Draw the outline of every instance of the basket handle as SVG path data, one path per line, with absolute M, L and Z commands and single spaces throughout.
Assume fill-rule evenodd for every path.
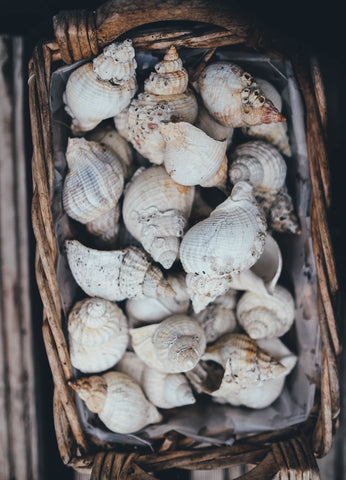
M 94 13 L 83 10 L 73 11 L 62 11 L 53 17 L 53 25 L 62 60 L 69 65 L 75 61 L 95 56 L 101 48 L 131 29 L 154 22 L 179 20 L 201 22 L 212 24 L 230 31 L 234 37 L 232 43 L 243 43 L 250 37 L 255 36 L 258 29 L 251 21 L 238 13 L 236 8 L 232 3 L 221 0 L 215 0 L 211 2 L 207 0 L 134 0 L 130 2 L 126 0 L 111 0 L 101 5 Z

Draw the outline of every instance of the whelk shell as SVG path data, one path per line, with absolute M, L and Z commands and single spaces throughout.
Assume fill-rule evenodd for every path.
M 127 347 L 129 338 L 126 318 L 122 311 L 115 303 L 99 298 L 94 297 L 85 299 L 76 303 L 69 315 L 68 320 L 69 343 L 71 362 L 74 367 L 85 373 L 94 373 L 102 371 L 112 367 L 117 363 L 124 353 Z

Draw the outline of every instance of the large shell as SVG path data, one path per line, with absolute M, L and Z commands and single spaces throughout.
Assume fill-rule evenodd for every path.
M 134 329 L 130 329 L 133 349 L 142 361 L 147 365 L 163 373 L 178 373 L 190 370 L 197 364 L 205 349 L 206 343 L 205 336 L 203 330 L 197 321 L 185 315 L 173 315 L 160 323 L 146 326 Z
M 231 287 L 230 283 L 232 276 L 251 267 L 257 260 L 263 252 L 266 235 L 266 225 L 261 213 L 255 204 L 251 186 L 245 182 L 239 182 L 233 188 L 231 195 L 211 213 L 210 217 L 196 224 L 185 235 L 180 246 L 180 258 L 184 269 L 187 273 L 187 287 L 192 300 L 194 310 L 197 313 L 218 296 L 223 294 Z
M 206 108 L 205 108 L 202 103 L 198 105 L 198 114 L 195 122 L 195 126 L 199 128 L 205 132 L 209 136 L 216 140 L 221 141 L 226 140 L 228 147 L 231 143 L 234 131 L 233 127 L 227 127 L 222 125 L 218 122 L 211 116 Z
M 235 148 L 231 155 L 230 160 L 229 176 L 233 185 L 239 181 L 249 181 L 256 189 L 278 191 L 284 186 L 286 177 L 287 169 L 286 163 L 279 151 L 275 147 L 264 141 L 260 140 L 252 140 L 239 145 Z
M 256 339 L 280 337 L 286 333 L 291 327 L 294 321 L 295 311 L 294 299 L 288 290 L 282 286 L 277 285 L 272 295 L 258 295 L 252 292 L 248 292 L 244 293 L 238 302 L 237 307 L 237 318 L 240 324 L 251 338 Z
M 120 301 L 127 298 L 140 297 L 173 296 L 174 292 L 163 276 L 161 270 L 157 267 L 152 265 L 143 251 L 136 247 L 131 246 L 122 250 L 100 251 L 86 247 L 76 240 L 66 240 L 65 245 L 68 262 L 74 279 L 87 295 L 100 297 L 112 301 Z
M 284 122 L 280 123 L 263 124 L 249 127 L 243 127 L 242 131 L 246 136 L 264 140 L 275 146 L 281 153 L 287 156 L 291 156 L 291 152 L 288 135 L 287 134 L 287 123 Z M 264 94 L 273 104 L 277 109 L 280 113 L 282 109 L 282 100 L 280 94 L 273 85 L 266 80 L 260 78 L 256 78 L 256 82 L 262 90 Z
M 153 258 L 167 269 L 171 267 L 177 258 L 179 251 L 180 239 L 183 234 L 191 210 L 194 194 L 194 188 L 181 186 L 172 180 L 162 166 L 154 166 L 147 169 L 141 169 L 137 171 L 127 188 L 125 193 L 122 212 L 125 226 L 136 239 L 141 242 L 144 248 Z
M 162 417 L 154 405 L 147 400 L 141 388 L 132 378 L 125 374 L 112 371 L 99 376 L 92 376 L 88 378 L 82 378 L 68 383 L 78 394 L 81 399 L 85 401 L 86 405 L 90 411 L 97 413 L 101 420 L 111 431 L 124 434 L 137 432 L 149 424 L 161 422 Z
M 271 101 L 266 98 L 261 90 L 256 83 L 253 77 L 239 66 L 230 62 L 216 62 L 207 66 L 200 75 L 197 81 L 197 87 L 204 103 L 208 111 L 217 121 L 223 125 L 231 127 L 239 127 L 249 125 L 256 125 L 264 123 L 281 122 L 286 120 L 274 106 Z
M 161 125 L 160 130 L 166 143 L 164 154 L 164 164 L 167 171 L 173 180 L 182 185 L 191 185 L 214 186 L 224 183 L 226 178 L 227 162 L 225 158 L 225 154 L 227 147 L 227 141 L 220 142 L 210 137 L 198 128 L 186 122 L 171 123 L 171 122 L 165 125 Z
M 115 303 L 99 298 L 94 297 L 85 299 L 76 303 L 69 315 L 68 322 L 69 341 L 71 362 L 74 367 L 85 373 L 94 373 L 102 371 L 112 367 L 117 363 L 124 353 L 127 347 L 129 338 L 126 318 L 122 311 Z
M 87 141 L 83 138 L 69 138 L 66 154 L 66 158 L 68 165 L 68 172 L 65 179 L 63 190 L 63 203 L 66 213 L 72 218 L 84 224 L 91 221 L 115 207 L 123 191 L 124 180 L 122 167 L 118 158 L 110 148 L 97 142 Z
M 279 232 L 290 232 L 296 234 L 300 234 L 300 228 L 298 219 L 294 207 L 292 199 L 288 192 L 285 186 L 277 192 L 273 191 L 269 191 L 257 190 L 255 193 L 256 199 L 258 203 L 263 210 L 266 216 L 269 229 Z
M 115 116 L 129 104 L 137 89 L 135 74 L 136 62 L 134 58 L 135 54 L 131 40 L 126 40 L 121 43 L 113 43 L 104 48 L 103 52 L 91 62 L 85 64 L 73 71 L 68 80 L 63 97 L 66 111 L 72 118 L 72 128 L 75 133 L 92 130 L 103 120 Z
M 190 305 L 190 299 L 186 289 L 185 276 L 183 273 L 177 274 L 171 274 L 173 273 L 167 275 L 167 280 L 173 289 L 175 293 L 174 297 L 169 297 L 147 298 L 142 299 L 136 298 L 126 300 L 126 312 L 128 317 L 138 322 L 152 323 L 157 322 L 174 314 L 187 313 Z

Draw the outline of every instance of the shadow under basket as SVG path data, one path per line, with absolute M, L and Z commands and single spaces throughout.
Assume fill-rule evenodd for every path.
M 36 277 L 43 304 L 43 337 L 54 381 L 54 417 L 57 440 L 62 462 L 82 473 L 91 473 L 91 479 L 153 479 L 156 472 L 176 467 L 191 470 L 221 469 L 240 464 L 253 465 L 253 469 L 242 477 L 249 480 L 273 478 L 278 472 L 290 478 L 319 478 L 315 457 L 322 457 L 329 451 L 338 422 L 339 408 L 339 389 L 336 359 L 341 350 L 335 322 L 338 298 L 338 287 L 328 221 L 328 210 L 331 200 L 329 172 L 325 141 L 326 127 L 326 107 L 322 80 L 316 60 L 292 42 L 275 36 L 265 27 L 241 15 L 224 2 L 210 2 L 206 0 L 172 1 L 145 0 L 129 3 L 125 0 L 114 0 L 102 5 L 95 11 L 63 11 L 53 18 L 56 40 L 37 44 L 29 65 L 29 89 L 33 152 L 32 166 L 34 187 L 32 206 L 32 220 L 36 241 Z M 171 44 L 183 50 L 191 61 L 190 79 L 196 78 L 209 61 L 232 52 L 233 58 L 240 58 L 248 62 L 257 55 L 288 66 L 302 98 L 304 136 L 309 187 L 307 216 L 316 278 L 316 297 L 315 308 L 318 313 L 318 338 L 321 344 L 320 373 L 312 382 L 316 384 L 312 410 L 304 421 L 278 429 L 234 436 L 233 445 L 204 446 L 202 441 L 171 430 L 162 435 L 151 450 L 99 440 L 89 435 L 83 427 L 73 392 L 67 382 L 74 378 L 65 333 L 65 311 L 59 285 L 58 268 L 60 249 L 54 215 L 56 191 L 54 120 L 54 96 L 51 91 L 54 72 L 67 71 L 66 65 L 92 58 L 111 42 L 131 37 L 136 53 L 153 51 L 159 58 Z

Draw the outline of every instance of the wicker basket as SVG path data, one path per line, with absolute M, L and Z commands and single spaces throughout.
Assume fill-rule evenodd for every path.
M 335 322 L 335 314 L 338 289 L 327 215 L 331 199 L 328 163 L 325 144 L 326 108 L 322 82 L 318 67 L 308 53 L 280 38 L 276 38 L 265 28 L 251 20 L 242 18 L 225 2 L 218 4 L 204 0 L 146 0 L 138 1 L 114 0 L 100 6 L 95 12 L 79 11 L 62 12 L 54 18 L 56 41 L 42 42 L 36 46 L 29 67 L 29 84 L 33 150 L 32 166 L 34 187 L 32 207 L 32 222 L 37 243 L 36 254 L 36 276 L 43 304 L 43 336 L 55 385 L 54 402 L 54 417 L 58 445 L 63 462 L 81 472 L 92 472 L 91 479 L 152 479 L 153 472 L 176 467 L 186 469 L 219 469 L 238 464 L 251 464 L 256 466 L 242 479 L 270 479 L 280 472 L 283 478 L 319 478 L 315 456 L 321 457 L 329 451 L 339 415 L 339 396 L 336 360 L 340 347 Z M 320 323 L 322 343 L 322 370 L 313 410 L 306 422 L 284 430 L 252 436 L 235 442 L 233 446 L 194 449 L 198 444 L 194 441 L 176 434 L 166 437 L 158 453 L 145 455 L 131 452 L 116 452 L 109 447 L 91 445 L 82 430 L 71 390 L 67 383 L 73 375 L 62 324 L 61 306 L 56 271 L 57 250 L 51 210 L 54 185 L 52 126 L 49 101 L 51 72 L 58 66 L 94 56 L 105 46 L 125 32 L 132 39 L 136 49 L 151 49 L 162 50 L 173 44 L 190 48 L 204 47 L 208 52 L 199 66 L 200 70 L 220 46 L 242 47 L 251 51 L 273 53 L 291 61 L 305 103 L 308 150 L 312 187 L 311 211 L 312 237 L 318 279 Z M 181 20 L 204 23 L 198 34 L 185 26 L 180 32 L 177 26 Z M 155 34 L 146 35 L 137 28 L 154 20 L 159 23 Z M 171 30 L 160 31 L 163 21 L 170 21 Z

